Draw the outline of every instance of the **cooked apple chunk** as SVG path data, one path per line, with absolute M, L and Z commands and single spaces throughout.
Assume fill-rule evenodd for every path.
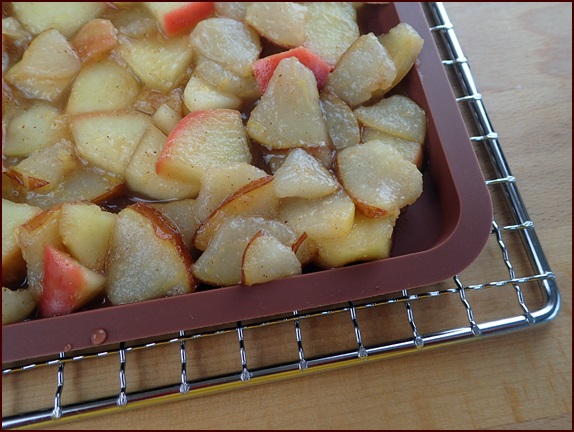
M 254 73 L 243 76 L 238 75 L 219 63 L 208 58 L 201 56 L 196 61 L 194 72 L 197 76 L 202 78 L 223 93 L 235 95 L 243 100 L 253 101 L 261 96 L 261 92 L 257 84 Z
M 300 274 L 302 273 L 302 267 L 297 257 L 291 248 L 284 245 L 276 238 L 272 235 L 264 231 L 259 231 L 249 242 L 244 251 L 242 259 L 241 274 L 241 283 L 244 285 L 253 285 Z
M 400 95 L 394 95 L 384 99 L 373 105 L 356 108 L 354 111 L 359 121 L 364 125 L 403 139 L 423 144 L 426 136 L 426 115 L 423 109 L 417 105 L 414 101 L 407 97 Z
M 60 220 L 60 233 L 62 241 L 70 255 L 81 264 L 95 271 L 99 272 L 103 271 L 107 253 L 109 249 L 111 236 L 116 215 L 112 213 L 102 210 L 98 205 L 84 202 L 78 202 L 74 203 L 64 203 L 62 206 L 62 212 Z
M 353 108 L 370 100 L 375 93 L 380 90 L 384 91 L 392 85 L 396 76 L 396 68 L 387 51 L 372 32 L 359 37 L 344 54 L 333 72 L 329 75 L 325 88 L 334 93 Z
M 322 91 L 320 99 L 322 108 L 328 129 L 332 144 L 337 149 L 341 149 L 359 143 L 361 138 L 361 132 L 358 122 L 354 113 L 346 103 L 334 94 L 327 91 Z
M 213 2 L 144 2 L 143 5 L 151 12 L 166 35 L 170 37 L 191 30 L 202 20 L 207 18 L 213 13 L 214 7 Z
M 167 138 L 161 131 L 154 126 L 150 125 L 144 134 L 137 147 L 133 153 L 127 166 L 125 172 L 126 183 L 129 189 L 148 198 L 160 200 L 194 198 L 198 195 L 201 183 L 160 176 L 156 172 L 156 164 L 161 154 L 162 150 Z
M 362 141 L 366 142 L 374 140 L 385 142 L 393 146 L 405 159 L 414 164 L 420 169 L 422 168 L 424 148 L 424 145 L 416 142 L 406 140 L 366 126 L 363 130 L 363 134 Z
M 162 213 L 173 222 L 181 234 L 184 243 L 188 250 L 191 250 L 193 237 L 197 228 L 202 221 L 197 215 L 197 201 L 194 199 L 183 199 L 174 201 L 149 203 L 149 205 L 160 211 Z
M 327 127 L 321 109 L 316 81 L 313 72 L 302 64 L 296 57 L 290 57 L 282 60 L 275 70 L 267 88 L 259 103 L 253 110 L 247 122 L 247 130 L 250 137 L 269 149 L 287 149 L 297 147 L 314 147 L 326 145 L 329 141 Z
M 2 286 L 2 325 L 6 325 L 22 321 L 28 317 L 34 310 L 37 304 L 37 300 L 30 290 L 24 289 L 12 290 Z
M 23 259 L 20 247 L 18 243 L 18 233 L 19 227 L 42 211 L 40 208 L 21 203 L 16 203 L 2 198 L 2 279 L 4 283 L 13 282 L 23 277 L 26 273 L 26 265 Z
M 371 141 L 366 143 L 353 146 L 344 149 L 337 154 L 336 162 L 337 172 L 343 187 L 355 203 L 359 211 L 368 217 L 378 217 L 395 212 L 410 204 L 414 203 L 421 194 L 423 185 L 421 173 L 414 164 L 405 160 L 402 156 L 392 145 L 379 141 Z
M 339 189 L 340 185 L 330 172 L 326 169 L 320 161 L 302 149 L 297 148 L 290 151 L 284 162 L 276 171 L 274 175 L 275 194 L 280 198 L 293 197 L 306 198 L 310 199 L 315 198 L 319 198 L 334 193 Z
M 349 235 L 345 237 L 333 239 L 325 239 L 317 241 L 317 254 L 314 263 L 323 268 L 332 268 L 341 267 L 347 264 L 364 261 L 369 261 L 388 258 L 391 252 L 394 226 L 399 212 L 390 213 L 385 216 L 377 218 L 369 218 L 357 212 L 354 219 L 353 227 Z
M 71 41 L 71 43 L 79 57 L 84 62 L 91 60 L 98 60 L 109 54 L 118 44 L 117 32 L 110 20 L 98 18 L 92 20 L 87 23 L 79 30 Z
M 306 33 L 305 28 L 307 17 L 307 7 L 301 4 L 290 2 L 252 2 L 247 6 L 244 21 L 260 33 L 259 34 L 277 45 L 290 48 L 302 45 L 306 39 Z
M 106 290 L 112 304 L 126 304 L 156 298 L 192 292 L 195 288 L 195 282 L 191 272 L 192 259 L 184 245 L 180 234 L 171 221 L 160 212 L 143 203 L 137 203 L 120 211 L 117 217 L 112 236 L 111 245 L 106 264 L 106 273 L 107 277 Z
M 235 110 L 223 109 L 214 109 L 212 110 L 202 110 L 193 112 L 184 117 L 170 134 L 165 144 L 161 155 L 156 165 L 158 175 L 198 182 L 206 171 L 216 166 L 232 165 L 238 163 L 250 163 L 252 158 L 240 112 Z
M 211 109 L 230 109 L 237 110 L 241 107 L 242 103 L 241 99 L 235 95 L 223 92 L 212 85 L 201 77 L 194 73 L 190 78 L 184 90 L 184 103 L 189 112 Z
M 181 114 L 177 111 L 170 107 L 167 103 L 163 103 L 154 113 L 151 118 L 153 124 L 166 135 L 169 135 L 171 132 L 177 125 L 182 118 Z
M 7 82 L 13 85 L 21 91 L 28 97 L 53 101 L 57 101 L 64 93 L 81 68 L 81 62 L 64 36 L 55 29 L 49 29 L 34 38 L 24 53 L 21 60 L 6 71 L 3 77 Z M 14 3 L 18 4 L 28 4 L 26 3 Z

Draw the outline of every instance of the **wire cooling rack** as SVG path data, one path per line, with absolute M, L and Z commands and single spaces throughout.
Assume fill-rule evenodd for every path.
M 346 303 L 319 310 L 299 311 L 262 321 L 232 323 L 215 329 L 180 333 L 145 342 L 128 342 L 108 351 L 92 353 L 62 353 L 56 358 L 2 370 L 3 389 L 13 390 L 9 402 L 3 401 L 3 429 L 48 425 L 54 422 L 113 412 L 128 407 L 139 407 L 239 387 L 246 382 L 261 382 L 293 377 L 308 372 L 340 367 L 453 343 L 476 340 L 485 336 L 524 329 L 555 319 L 560 307 L 560 296 L 555 280 L 503 153 L 466 59 L 445 9 L 441 3 L 428 3 L 426 12 L 434 36 L 459 104 L 484 174 L 493 203 L 492 232 L 483 252 L 470 267 L 450 280 L 434 285 L 384 296 L 359 303 Z M 90 398 L 81 398 L 81 386 L 75 380 L 87 380 L 86 370 L 94 370 L 94 361 L 98 370 L 115 376 L 110 387 L 96 391 L 90 387 Z M 34 375 L 34 391 L 18 391 L 21 374 Z M 145 358 L 153 350 L 164 351 L 161 365 L 146 365 Z M 498 256 L 499 267 L 481 266 L 481 258 Z M 129 360 L 136 362 L 140 379 L 130 380 Z M 67 387 L 71 387 L 74 395 L 67 404 L 64 384 L 65 370 Z M 331 334 L 332 328 L 348 328 L 347 335 Z M 101 381 L 101 375 L 92 378 Z

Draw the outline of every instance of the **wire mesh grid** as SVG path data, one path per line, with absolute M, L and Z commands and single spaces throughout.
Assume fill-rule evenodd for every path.
M 387 295 L 367 301 L 334 305 L 326 309 L 293 312 L 288 315 L 250 322 L 240 322 L 202 331 L 184 331 L 151 341 L 123 343 L 107 351 L 92 353 L 61 353 L 58 358 L 29 363 L 3 370 L 3 390 L 12 390 L 11 399 L 3 398 L 3 429 L 28 427 L 112 412 L 130 407 L 134 408 L 239 387 L 247 383 L 266 382 L 416 351 L 532 327 L 553 320 L 560 307 L 560 294 L 552 273 L 505 158 L 466 59 L 445 9 L 441 3 L 429 3 L 425 12 L 455 93 L 480 163 L 493 201 L 493 216 L 491 234 L 483 252 L 469 268 L 447 281 L 434 285 Z M 105 381 L 110 385 L 91 386 L 87 398 L 77 380 L 101 380 L 101 373 L 116 377 Z M 33 391 L 17 391 L 22 373 L 35 377 Z M 152 349 L 162 358 L 161 365 L 145 363 Z M 496 267 L 481 265 L 481 260 L 494 257 L 500 265 Z M 70 389 L 70 396 L 64 390 L 64 377 Z M 138 371 L 137 375 L 130 368 L 132 362 Z

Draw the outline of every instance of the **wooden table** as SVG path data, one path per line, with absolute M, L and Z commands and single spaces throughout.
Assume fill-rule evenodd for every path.
M 572 3 L 447 3 L 447 11 L 466 55 L 509 164 L 560 288 L 562 307 L 558 317 L 550 323 L 526 330 L 410 354 L 257 385 L 242 385 L 235 389 L 122 412 L 50 425 L 54 429 L 529 429 L 572 429 L 572 229 L 572 155 L 571 151 L 572 103 Z M 55 394 L 55 374 L 40 379 L 40 371 L 10 389 L 15 392 L 39 393 L 45 384 L 48 394 Z M 87 389 L 75 388 L 74 378 L 95 371 L 87 367 L 65 372 L 67 393 L 97 394 L 108 378 L 103 378 Z M 130 375 L 131 381 L 159 380 L 159 366 L 164 360 L 160 353 L 143 365 L 156 372 L 145 376 Z M 488 256 L 478 264 L 486 271 L 490 265 Z M 139 360 L 133 357 L 130 366 Z M 117 386 L 117 374 L 112 378 Z M 336 323 L 332 335 L 338 331 Z

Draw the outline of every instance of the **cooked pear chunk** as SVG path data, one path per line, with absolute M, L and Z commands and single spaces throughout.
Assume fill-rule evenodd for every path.
M 37 304 L 37 300 L 30 290 L 24 289 L 12 290 L 2 286 L 2 325 L 10 324 L 22 321 L 28 317 L 35 309 Z
M 265 93 L 261 98 L 259 103 L 252 112 L 247 123 L 247 130 L 250 137 L 269 149 L 287 149 L 295 147 L 310 147 L 325 146 L 329 141 L 327 127 L 321 109 L 318 90 L 314 74 L 295 57 L 290 57 L 282 60 L 275 70 Z
M 377 218 L 369 218 L 363 215 L 359 212 L 356 212 L 352 229 L 349 235 L 341 238 L 317 240 L 317 254 L 314 263 L 323 268 L 337 268 L 351 263 L 375 260 L 389 258 L 391 251 L 394 226 L 398 216 L 398 212 L 390 213 L 385 216 Z
M 248 243 L 243 254 L 241 272 L 241 283 L 244 285 L 253 285 L 300 274 L 302 273 L 302 267 L 297 257 L 291 248 L 284 245 L 276 238 L 272 235 L 264 231 L 259 231 Z
M 380 101 L 372 106 L 359 107 L 354 111 L 359 121 L 364 125 L 403 139 L 423 144 L 426 136 L 426 115 L 424 110 L 412 100 L 406 96 L 398 95 L 393 95 Z
M 339 189 L 340 185 L 334 177 L 323 165 L 320 161 L 301 148 L 297 148 L 290 151 L 284 162 L 277 170 L 274 175 L 275 179 L 274 183 L 276 195 L 280 198 L 292 197 L 307 198 L 319 198 L 334 193 Z
M 344 54 L 333 72 L 329 75 L 325 88 L 334 93 L 353 108 L 366 102 L 378 91 L 388 89 L 392 84 L 396 76 L 396 68 L 388 53 L 373 33 L 369 33 L 359 37 Z
M 422 193 L 423 182 L 421 173 L 414 164 L 405 160 L 402 156 L 392 145 L 379 141 L 372 141 L 343 149 L 337 155 L 336 163 L 338 175 L 342 185 L 354 202 L 360 212 L 369 217 L 377 217 L 396 212 L 406 206 L 414 203 Z
M 191 272 L 192 259 L 184 245 L 180 234 L 171 221 L 158 211 L 143 203 L 136 203 L 118 213 L 112 236 L 111 245 L 106 264 L 106 272 L 107 278 L 106 291 L 112 304 L 125 304 L 167 296 L 192 292 L 195 288 L 195 282 Z
M 356 116 L 349 106 L 342 100 L 334 94 L 327 91 L 322 91 L 320 99 L 322 108 L 328 129 L 332 144 L 337 149 L 341 149 L 359 143 L 361 138 L 361 131 Z
M 245 22 L 258 31 L 259 34 L 279 46 L 292 48 L 302 45 L 306 39 L 306 31 L 307 7 L 301 4 L 290 2 L 251 2 L 247 7 L 244 18 Z

